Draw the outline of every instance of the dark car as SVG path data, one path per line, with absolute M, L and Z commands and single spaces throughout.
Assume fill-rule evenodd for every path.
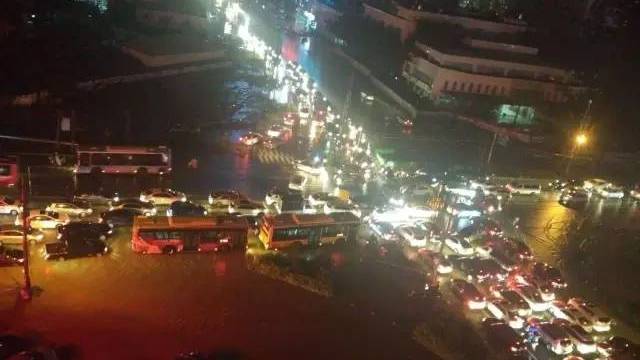
M 22 264 L 24 260 L 24 254 L 23 250 L 18 248 L 5 246 L 0 244 L 0 266 L 9 266 Z
M 90 222 L 72 222 L 67 224 L 59 226 L 58 229 L 58 237 L 59 239 L 64 236 L 82 236 L 94 238 L 104 240 L 114 232 L 112 226 L 106 223 Z
M 503 355 L 509 358 L 520 358 L 526 351 L 526 345 L 522 337 L 517 333 L 507 324 L 503 321 L 495 318 L 485 318 L 482 322 L 482 326 L 486 333 L 488 341 L 491 346 L 496 353 Z
M 54 259 L 63 260 L 68 258 L 72 258 L 90 256 L 101 256 L 108 253 L 109 249 L 105 242 L 101 240 L 93 238 L 80 236 L 69 236 L 67 237 L 63 237 L 58 243 L 50 243 L 45 245 L 45 251 L 44 255 L 45 259 L 50 260 Z
M 468 275 L 468 279 L 480 282 L 491 279 L 504 279 L 506 276 L 506 272 L 494 259 L 472 258 L 459 258 L 457 262 L 460 269 L 461 270 Z
M 528 245 L 521 241 L 517 239 L 511 238 L 507 238 L 504 242 L 504 246 L 505 250 L 511 254 L 515 258 L 521 260 L 533 260 L 533 255 Z
M 166 211 L 167 216 L 186 216 L 184 217 L 193 216 L 207 216 L 207 211 L 203 206 L 187 201 L 174 201 Z
M 129 209 L 133 210 L 138 211 L 144 215 L 156 215 L 156 209 L 154 205 L 150 202 L 145 202 L 135 198 L 127 198 L 112 202 L 109 205 L 109 210 L 125 209 Z
M 629 355 L 629 359 L 636 359 L 636 356 L 640 356 L 640 350 L 638 345 L 627 339 L 623 337 L 619 336 L 613 336 L 608 339 L 598 343 L 597 346 L 597 351 L 601 354 L 609 357 L 623 355 Z
M 451 289 L 454 295 L 466 306 L 471 310 L 477 310 L 484 309 L 486 305 L 486 299 L 474 285 L 464 280 L 458 279 L 451 279 Z
M 559 270 L 545 263 L 541 263 L 537 262 L 532 266 L 531 274 L 535 281 L 548 284 L 556 288 L 563 288 L 567 286 Z
M 115 226 L 129 226 L 133 224 L 133 220 L 135 217 L 144 215 L 140 210 L 132 209 L 117 209 L 108 211 L 101 214 L 101 222 Z
M 6 359 L 13 355 L 17 354 L 28 349 L 31 345 L 29 340 L 18 336 L 12 335 L 2 335 L 0 338 L 0 359 Z

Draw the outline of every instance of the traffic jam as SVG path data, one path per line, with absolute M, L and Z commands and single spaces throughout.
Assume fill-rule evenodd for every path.
M 604 180 L 555 182 L 542 186 L 538 183 L 500 183 L 489 178 L 476 179 L 444 173 L 433 173 L 420 169 L 402 169 L 391 161 L 377 157 L 363 127 L 337 113 L 299 64 L 288 61 L 246 29 L 238 31 L 246 49 L 265 61 L 266 71 L 282 86 L 288 109 L 277 122 L 268 124 L 263 132 L 248 132 L 237 139 L 238 156 L 247 156 L 261 149 L 278 156 L 289 151 L 298 153 L 297 159 L 287 165 L 291 176 L 286 188 L 275 187 L 258 200 L 232 189 L 214 190 L 204 196 L 166 188 L 150 188 L 128 198 L 119 194 L 80 194 L 66 201 L 52 202 L 39 209 L 31 209 L 24 225 L 20 201 L 6 197 L 0 200 L 0 213 L 5 224 L 0 232 L 0 264 L 19 265 L 25 261 L 22 245 L 25 228 L 27 240 L 40 249 L 43 259 L 62 261 L 75 258 L 109 256 L 110 238 L 122 228 L 131 230 L 131 251 L 143 254 L 173 254 L 183 252 L 215 252 L 245 248 L 247 241 L 256 235 L 264 248 L 286 252 L 286 247 L 332 244 L 347 241 L 375 247 L 383 257 L 391 246 L 399 247 L 425 274 L 424 295 L 442 297 L 461 307 L 469 320 L 475 323 L 495 353 L 509 358 L 562 359 L 617 359 L 621 355 L 637 354 L 637 345 L 615 333 L 616 323 L 591 301 L 567 294 L 567 284 L 559 269 L 538 261 L 517 230 L 517 223 L 506 226 L 495 218 L 513 197 L 535 197 L 543 193 L 555 192 L 561 204 L 580 205 L 595 198 L 618 199 L 626 195 L 621 187 Z M 242 10 L 237 6 L 229 6 L 226 16 L 234 20 Z M 398 127 L 413 127 L 412 121 L 398 121 Z M 631 191 L 629 196 L 640 199 L 640 191 Z M 363 101 L 374 102 L 373 96 L 364 94 Z

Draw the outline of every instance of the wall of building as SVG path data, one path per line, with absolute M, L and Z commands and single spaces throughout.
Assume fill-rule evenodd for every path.
M 415 32 L 416 28 L 416 22 L 402 17 L 391 14 L 373 7 L 363 3 L 364 9 L 364 14 L 369 17 L 375 20 L 383 23 L 387 26 L 395 28 L 400 31 L 401 41 L 405 41 Z
M 540 81 L 483 75 L 460 71 L 440 66 L 420 57 L 414 57 L 406 61 L 403 74 L 412 82 L 421 82 L 430 88 L 430 95 L 435 98 L 445 93 L 462 93 L 495 96 L 513 97 L 534 99 L 551 102 L 566 102 L 571 95 L 584 90 L 584 88 Z
M 524 32 L 531 29 L 529 27 L 520 25 L 494 22 L 490 21 L 472 18 L 449 15 L 422 11 L 412 10 L 398 5 L 398 17 L 415 21 L 422 20 L 428 20 L 443 23 L 457 24 L 467 29 L 473 29 L 496 33 L 515 33 Z
M 464 40 L 464 43 L 473 48 L 482 49 L 486 49 L 504 52 L 529 55 L 534 56 L 538 55 L 538 48 L 528 46 L 490 41 L 468 38 Z
M 480 74 L 509 77 L 514 78 L 527 78 L 531 80 L 550 81 L 565 83 L 573 81 L 571 73 L 563 69 L 545 66 L 514 62 L 474 57 L 448 54 L 439 51 L 422 43 L 416 42 L 415 47 L 427 55 L 431 60 L 441 66 Z

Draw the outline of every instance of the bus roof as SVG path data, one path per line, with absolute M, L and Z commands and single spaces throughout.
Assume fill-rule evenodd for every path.
M 333 213 L 328 215 L 322 214 L 297 214 L 293 213 L 278 214 L 280 215 L 266 217 L 267 221 L 273 224 L 277 227 L 282 227 L 306 225 L 321 224 L 328 224 L 350 222 L 359 222 L 359 218 L 353 214 L 348 212 L 342 213 Z
M 151 217 L 139 216 L 134 219 L 134 227 L 141 229 L 158 229 L 165 228 L 169 229 L 190 228 L 203 228 L 218 227 L 229 228 L 248 229 L 249 224 L 246 218 L 231 216 L 199 217 L 173 217 L 155 216 Z
M 155 153 L 159 152 L 164 153 L 170 150 L 165 146 L 80 146 L 77 152 L 98 152 L 121 153 Z

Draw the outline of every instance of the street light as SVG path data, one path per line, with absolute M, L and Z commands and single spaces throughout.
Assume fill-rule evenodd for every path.
M 575 153 L 578 149 L 579 148 L 584 146 L 589 142 L 589 138 L 587 134 L 583 132 L 579 132 L 574 138 L 573 144 L 570 152 L 565 171 L 565 176 L 568 177 L 573 159 L 574 159 Z
M 578 147 L 580 147 L 588 143 L 588 139 L 587 135 L 583 133 L 579 133 L 575 138 L 575 145 Z

